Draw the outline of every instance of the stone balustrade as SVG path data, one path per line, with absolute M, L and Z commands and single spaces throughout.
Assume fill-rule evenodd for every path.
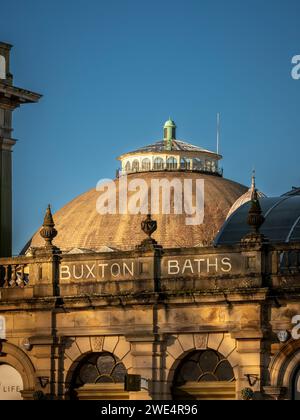
M 0 266 L 0 287 L 5 288 L 13 288 L 18 287 L 22 288 L 27 286 L 29 282 L 29 274 L 28 265 L 24 263 L 25 264 L 4 264 Z

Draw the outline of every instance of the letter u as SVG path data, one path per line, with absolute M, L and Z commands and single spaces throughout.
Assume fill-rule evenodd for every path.
M 74 278 L 78 280 L 78 279 L 82 279 L 83 277 L 84 271 L 84 267 L 85 266 L 81 265 L 81 272 L 80 276 L 77 276 L 76 274 L 76 270 L 77 266 L 75 264 L 73 267 L 73 274 Z

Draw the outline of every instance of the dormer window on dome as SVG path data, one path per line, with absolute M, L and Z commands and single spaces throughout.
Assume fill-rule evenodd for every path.
M 165 171 L 187 171 L 205 173 L 220 176 L 224 174 L 219 166 L 219 162 L 222 158 L 220 154 L 193 145 L 176 138 L 176 124 L 171 118 L 165 123 L 163 131 L 164 138 L 156 143 L 146 146 L 132 152 L 126 153 L 118 158 L 121 162 L 121 169 L 119 172 L 119 176 L 135 173 Z

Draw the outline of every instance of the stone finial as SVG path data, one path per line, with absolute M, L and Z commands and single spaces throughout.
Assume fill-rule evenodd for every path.
M 250 188 L 252 195 L 251 193 L 251 198 L 253 198 L 253 195 L 256 189 L 256 172 L 254 168 L 252 172 L 251 183 L 251 188 Z
M 46 244 L 46 248 L 53 248 L 53 244 L 52 243 L 54 239 L 57 235 L 57 231 L 54 226 L 55 226 L 51 210 L 51 206 L 49 204 L 44 218 L 44 221 L 43 226 L 40 232 L 41 237 L 45 240 Z
M 257 189 L 255 188 L 252 195 L 251 202 L 251 206 L 248 215 L 248 220 L 247 218 L 248 225 L 252 227 L 255 233 L 258 233 L 260 228 L 264 222 L 265 220 L 264 216 L 263 216 L 259 200 L 258 198 Z
M 245 236 L 242 240 L 242 244 L 246 245 L 259 243 L 266 242 L 266 239 L 263 234 L 260 233 L 260 228 L 266 219 L 263 215 L 258 196 L 257 188 L 254 188 L 251 199 L 251 205 L 248 214 L 247 223 L 253 230 Z

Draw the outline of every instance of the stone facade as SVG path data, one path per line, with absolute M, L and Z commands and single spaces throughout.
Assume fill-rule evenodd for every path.
M 56 249 L 39 248 L 32 256 L 1 259 L 0 313 L 6 320 L 6 337 L 2 344 L 1 364 L 6 363 L 14 367 L 23 377 L 23 398 L 32 399 L 38 390 L 52 398 L 69 398 L 76 368 L 86 355 L 98 353 L 110 353 L 122 362 L 128 374 L 138 374 L 148 381 L 147 389 L 125 395 L 121 384 L 112 385 L 89 390 L 82 388 L 78 394 L 92 398 L 93 393 L 98 398 L 112 396 L 112 391 L 117 398 L 172 399 L 175 372 L 184 357 L 194 351 L 213 350 L 221 354 L 230 364 L 234 372 L 235 399 L 240 399 L 242 390 L 250 387 L 255 393 L 255 398 L 292 398 L 294 376 L 299 363 L 300 342 L 290 336 L 286 342 L 280 343 L 276 334 L 283 329 L 292 333 L 292 318 L 300 312 L 299 264 L 282 265 L 282 256 L 292 253 L 299 256 L 300 244 L 278 246 L 262 244 L 233 247 L 178 249 L 164 249 L 157 247 L 129 252 L 64 255 Z

